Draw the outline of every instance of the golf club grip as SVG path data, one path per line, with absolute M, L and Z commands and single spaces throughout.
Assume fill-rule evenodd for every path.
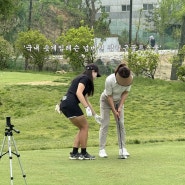
M 118 102 L 115 106 L 115 108 L 118 112 L 118 104 L 119 106 Z M 119 117 L 117 115 L 117 120 L 119 123 Z
M 115 108 L 118 112 L 118 102 L 115 106 Z

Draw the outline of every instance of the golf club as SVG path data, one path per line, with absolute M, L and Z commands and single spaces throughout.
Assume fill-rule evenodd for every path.
M 122 136 L 121 138 L 122 135 L 120 123 L 120 120 L 118 116 L 116 119 L 116 122 L 117 126 L 120 139 L 121 151 L 122 149 L 121 154 L 122 155 L 119 155 L 118 159 L 127 159 L 127 156 L 125 155 L 123 155 L 123 149 Z M 116 104 L 116 107 L 115 107 L 118 112 L 118 104 Z

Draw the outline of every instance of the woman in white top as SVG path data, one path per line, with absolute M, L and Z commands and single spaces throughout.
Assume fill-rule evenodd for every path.
M 133 79 L 132 73 L 125 63 L 121 63 L 117 68 L 115 72 L 107 77 L 105 83 L 105 88 L 101 95 L 100 100 L 100 106 L 101 118 L 102 118 L 101 122 L 101 126 L 99 132 L 99 148 L 100 146 L 99 155 L 101 157 L 108 157 L 108 156 L 105 150 L 107 133 L 108 133 L 108 129 L 110 121 L 110 112 L 112 111 L 113 114 L 117 125 L 118 143 L 119 147 L 119 154 L 124 159 L 128 157 L 129 155 L 125 147 L 125 138 L 124 117 L 124 104 L 130 90 Z

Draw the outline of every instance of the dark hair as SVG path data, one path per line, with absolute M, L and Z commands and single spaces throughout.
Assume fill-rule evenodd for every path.
M 88 96 L 92 95 L 93 97 L 94 91 L 94 85 L 92 73 L 92 70 L 86 70 L 81 74 L 87 75 L 90 80 L 91 84 L 90 83 L 91 89 L 91 90 L 92 91 L 88 92 Z
M 119 65 L 115 71 L 115 75 L 118 73 L 121 77 L 126 78 L 128 78 L 130 75 L 130 70 L 125 63 L 123 63 Z

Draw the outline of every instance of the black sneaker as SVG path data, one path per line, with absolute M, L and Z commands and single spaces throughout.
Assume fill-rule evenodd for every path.
M 79 159 L 82 160 L 95 160 L 95 156 L 91 156 L 91 155 L 87 153 L 84 155 L 85 154 L 80 154 Z
M 69 159 L 74 160 L 80 159 L 79 158 L 80 154 L 79 153 L 73 154 L 71 151 L 70 154 Z

